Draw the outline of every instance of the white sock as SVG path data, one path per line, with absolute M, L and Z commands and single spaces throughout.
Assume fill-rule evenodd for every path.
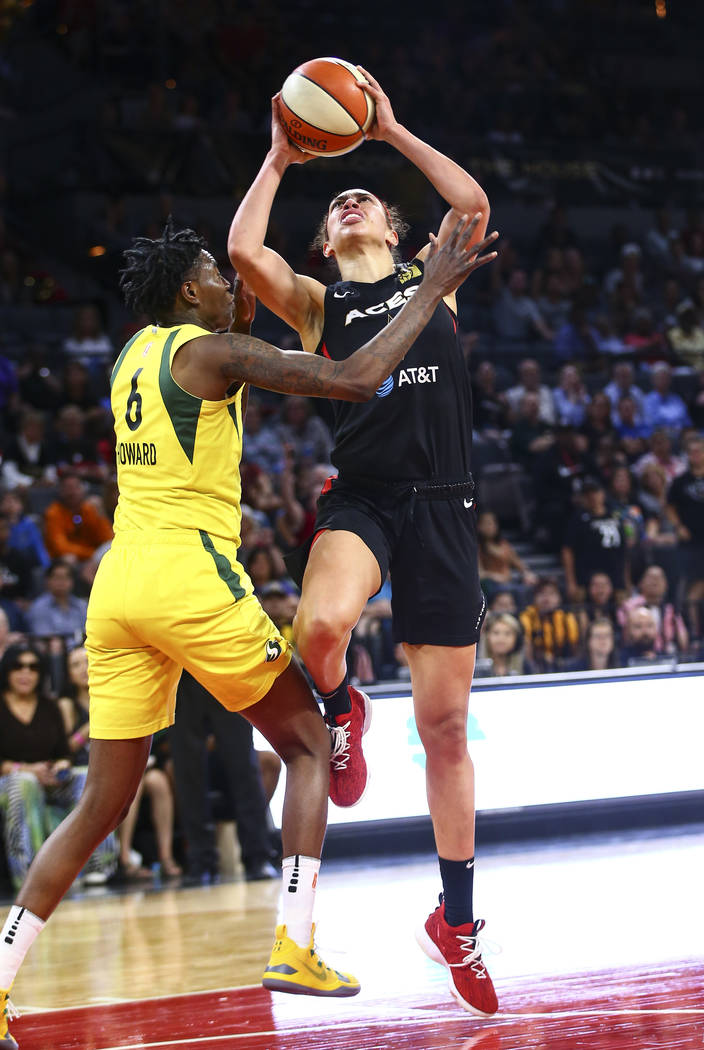
M 307 947 L 310 942 L 315 894 L 321 860 L 300 855 L 296 855 L 282 860 L 283 892 L 282 919 L 287 928 L 287 933 L 300 947 Z
M 45 922 L 26 909 L 17 905 L 13 905 L 0 935 L 0 989 L 9 990 L 28 950 L 45 925 Z

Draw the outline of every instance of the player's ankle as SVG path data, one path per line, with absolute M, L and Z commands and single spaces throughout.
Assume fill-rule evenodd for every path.
M 335 689 L 328 693 L 318 690 L 319 695 L 324 707 L 326 716 L 334 720 L 341 716 L 350 712 L 352 707 L 351 700 L 349 693 L 349 680 L 347 672 L 342 681 Z

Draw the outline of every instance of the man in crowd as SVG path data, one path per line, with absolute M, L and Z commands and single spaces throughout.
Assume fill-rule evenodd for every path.
M 47 507 L 45 514 L 45 536 L 47 548 L 51 556 L 73 562 L 83 562 L 88 560 L 100 546 L 112 540 L 113 530 L 109 521 L 87 497 L 85 485 L 78 473 L 67 472 L 60 478 L 58 498 Z
M 57 636 L 69 643 L 77 644 L 82 641 L 85 631 L 87 602 L 74 594 L 74 575 L 71 567 L 65 560 L 55 559 L 45 572 L 45 588 L 43 593 L 33 601 L 29 608 L 27 615 L 32 633 L 39 636 Z
M 634 607 L 627 612 L 623 630 L 623 644 L 620 650 L 619 661 L 620 665 L 625 667 L 658 662 L 668 659 L 667 654 L 657 654 L 657 624 L 655 616 L 652 610 L 646 606 Z
M 587 478 L 582 487 L 582 509 L 575 512 L 568 525 L 561 553 L 568 598 L 574 602 L 582 600 L 589 579 L 593 573 L 603 572 L 608 575 L 616 591 L 623 590 L 626 585 L 627 562 L 626 557 L 626 544 L 622 526 L 618 516 L 607 508 L 605 488 L 597 478 Z

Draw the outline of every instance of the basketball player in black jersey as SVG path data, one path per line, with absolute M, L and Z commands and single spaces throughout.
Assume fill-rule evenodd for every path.
M 467 715 L 476 644 L 486 608 L 478 577 L 473 484 L 470 471 L 472 422 L 471 391 L 457 336 L 455 293 L 441 301 L 425 330 L 368 403 L 348 405 L 333 400 L 335 448 L 331 459 L 340 474 L 326 484 L 320 499 L 313 543 L 301 553 L 302 596 L 294 626 L 296 645 L 322 697 L 333 741 L 330 798 L 339 805 L 354 805 L 366 786 L 367 772 L 360 742 L 372 712 L 367 696 L 348 685 L 345 656 L 351 633 L 366 603 L 391 571 L 394 635 L 404 646 L 410 667 L 416 723 L 426 752 L 427 790 L 443 884 L 441 902 L 417 935 L 429 956 L 449 967 L 451 992 L 464 1008 L 485 1017 L 497 1011 L 496 994 L 481 958 L 477 935 L 485 923 L 473 920 L 472 901 L 474 854 L 474 774 L 467 746 Z M 373 333 L 382 330 L 419 286 L 430 245 L 404 266 L 396 266 L 393 254 L 400 238 L 391 212 L 374 194 L 359 188 L 338 193 L 327 208 L 322 253 L 336 262 L 343 280 L 327 288 L 312 278 L 294 273 L 285 260 L 264 244 L 272 203 L 287 166 L 310 159 L 289 142 L 277 117 L 278 98 L 273 99 L 272 147 L 233 220 L 228 246 L 232 262 L 263 303 L 299 333 L 304 350 L 338 361 L 346 358 Z M 376 119 L 367 136 L 392 144 L 423 173 L 450 206 L 437 237 L 444 242 L 460 215 L 482 213 L 473 237 L 485 238 L 490 207 L 484 191 L 468 173 L 397 123 L 389 100 L 375 79 L 361 68 L 376 106 Z

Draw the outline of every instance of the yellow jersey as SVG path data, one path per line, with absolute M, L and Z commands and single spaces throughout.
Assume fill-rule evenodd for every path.
M 189 340 L 212 333 L 194 324 L 184 324 L 171 327 L 149 326 L 138 332 L 124 347 L 115 364 L 111 375 L 111 405 L 115 423 L 119 499 L 114 522 L 115 533 L 139 530 L 196 530 L 240 544 L 241 484 L 239 466 L 242 449 L 242 386 L 233 396 L 214 402 L 193 396 L 177 384 L 170 369 L 176 351 Z

